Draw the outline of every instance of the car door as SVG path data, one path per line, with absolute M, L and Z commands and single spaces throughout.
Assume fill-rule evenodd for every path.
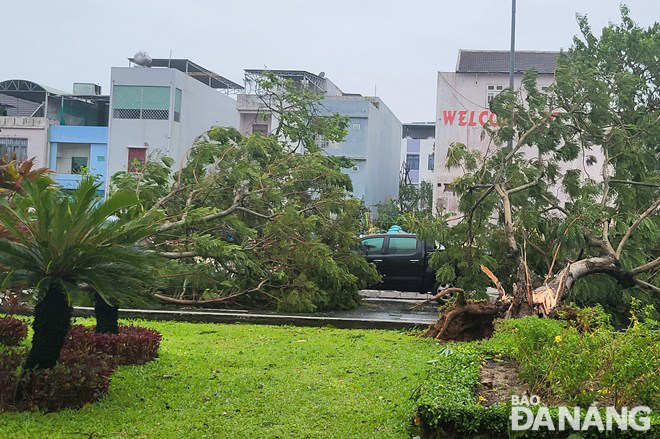
M 383 257 L 388 288 L 404 291 L 418 291 L 422 286 L 424 275 L 424 262 L 422 258 L 424 242 L 417 240 L 416 236 L 400 236 L 392 235 L 388 237 L 387 244 L 386 253 Z
M 372 237 L 368 237 L 361 240 L 364 255 L 367 261 L 375 264 L 379 273 L 384 276 L 384 260 L 383 260 L 385 249 L 385 236 L 376 236 Z

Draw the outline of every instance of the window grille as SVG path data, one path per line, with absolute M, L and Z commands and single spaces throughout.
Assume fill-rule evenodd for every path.
M 119 119 L 138 119 L 169 120 L 170 87 L 142 86 L 113 86 L 113 117 Z
M 27 160 L 27 152 L 28 138 L 0 137 L 0 157 L 9 160 L 13 160 L 15 154 L 17 162 L 21 162 Z

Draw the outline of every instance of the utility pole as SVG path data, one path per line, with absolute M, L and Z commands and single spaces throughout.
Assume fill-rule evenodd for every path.
M 515 31 L 516 9 L 516 0 L 512 0 L 511 19 L 511 39 L 510 52 L 509 75 L 509 89 L 510 93 L 514 93 L 514 79 L 515 57 Z M 512 140 L 508 140 L 508 147 L 512 149 Z M 513 113 L 511 116 L 511 121 L 513 124 Z
M 511 21 L 511 41 L 510 52 L 509 75 L 509 88 L 512 93 L 514 92 L 514 79 L 515 57 L 515 31 L 516 9 L 516 0 L 512 0 Z

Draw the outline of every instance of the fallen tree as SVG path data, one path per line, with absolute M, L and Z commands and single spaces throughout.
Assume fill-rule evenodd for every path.
M 192 306 L 253 306 L 295 311 L 353 308 L 360 302 L 358 290 L 378 281 L 378 273 L 360 254 L 358 236 L 364 211 L 360 201 L 351 196 L 351 178 L 341 170 L 353 164 L 346 158 L 326 155 L 316 143 L 320 137 L 333 141 L 341 141 L 346 134 L 347 118 L 334 114 L 324 114 L 319 94 L 266 73 L 259 84 L 265 102 L 289 102 L 282 106 L 273 105 L 268 111 L 276 115 L 281 125 L 270 135 L 253 134 L 245 137 L 232 128 L 214 128 L 198 137 L 190 149 L 181 168 L 175 171 L 173 161 L 166 157 L 153 157 L 135 172 L 120 172 L 112 178 L 114 187 L 135 192 L 141 201 L 140 207 L 122 213 L 130 217 L 157 217 L 155 232 L 147 241 L 152 253 L 162 258 L 157 270 L 161 280 L 153 289 L 155 299 L 166 304 Z
M 576 38 L 572 49 L 559 55 L 554 84 L 546 94 L 537 88 L 535 71 L 525 72 L 520 90 L 503 92 L 491 102 L 491 109 L 497 116 L 498 126 L 486 125 L 485 132 L 496 146 L 483 155 L 464 144 L 451 144 L 447 156 L 447 167 L 462 167 L 467 173 L 451 184 L 460 198 L 461 218 L 450 228 L 448 215 L 428 222 L 412 219 L 408 227 L 426 238 L 443 242 L 448 250 L 434 254 L 438 280 L 471 291 L 482 291 L 494 280 L 501 294 L 495 303 L 466 301 L 462 293 L 427 335 L 447 340 L 461 338 L 461 327 L 478 334 L 470 320 L 480 320 L 483 325 L 492 326 L 492 319 L 502 317 L 545 316 L 577 290 L 589 291 L 592 302 L 598 302 L 598 289 L 613 289 L 657 305 L 660 298 L 660 149 L 660 107 L 658 101 L 660 37 L 657 25 L 644 30 L 631 21 L 626 8 L 622 6 L 622 24 L 608 24 L 599 40 L 591 31 L 585 17 L 578 17 L 583 39 Z M 485 277 L 480 266 L 492 267 L 494 273 Z

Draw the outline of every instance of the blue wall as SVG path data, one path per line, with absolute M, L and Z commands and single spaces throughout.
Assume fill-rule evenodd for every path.
M 82 126 L 70 126 L 52 125 L 50 129 L 49 139 L 50 145 L 49 166 L 52 170 L 56 170 L 58 143 L 71 143 L 90 144 L 89 170 L 90 174 L 96 176 L 103 185 L 103 193 L 106 189 L 107 183 L 106 169 L 108 146 L 108 127 Z M 56 182 L 65 189 L 75 189 L 78 185 L 82 177 L 75 174 L 57 174 L 53 175 Z

